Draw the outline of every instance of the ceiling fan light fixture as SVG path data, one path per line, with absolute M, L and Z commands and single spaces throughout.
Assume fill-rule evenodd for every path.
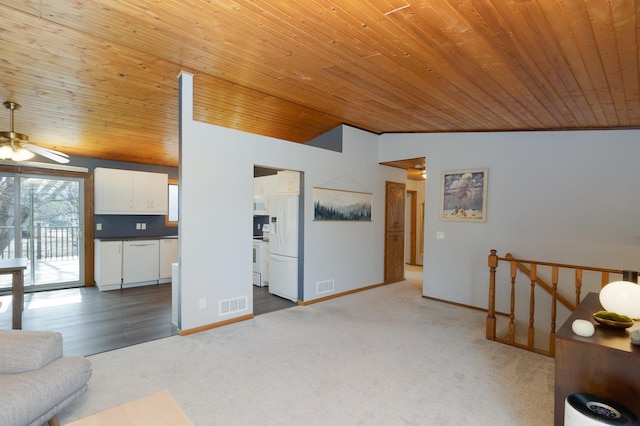
M 5 144 L 5 145 L 0 146 L 0 159 L 7 160 L 5 159 L 10 159 L 13 155 L 13 150 L 10 146 Z
M 7 160 L 18 161 L 25 161 L 31 159 L 36 155 L 34 153 L 22 147 L 17 147 L 13 144 L 5 144 L 0 147 L 0 159 Z
M 0 131 L 0 159 L 9 159 L 13 161 L 25 161 L 31 159 L 37 154 L 43 156 L 59 163 L 68 163 L 70 159 L 68 155 L 58 151 L 42 147 L 29 143 L 29 139 L 27 135 L 20 133 L 14 132 L 14 111 L 20 109 L 20 105 L 11 101 L 6 101 L 2 104 L 10 111 L 10 131 Z
M 35 154 L 28 150 L 24 148 L 18 148 L 14 150 L 11 160 L 19 162 L 29 160 L 35 156 Z

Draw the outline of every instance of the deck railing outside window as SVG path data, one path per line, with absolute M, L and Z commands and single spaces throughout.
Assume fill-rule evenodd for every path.
M 61 260 L 74 259 L 79 256 L 79 226 L 54 226 L 42 224 L 35 224 L 33 232 L 33 239 L 28 230 L 24 230 L 21 237 L 21 257 L 31 258 L 32 254 L 35 259 L 48 260 Z M 8 236 L 14 236 L 14 226 L 0 226 L 0 241 L 7 237 L 8 243 L 0 252 L 0 258 L 4 259 L 16 257 L 15 242 L 13 238 Z

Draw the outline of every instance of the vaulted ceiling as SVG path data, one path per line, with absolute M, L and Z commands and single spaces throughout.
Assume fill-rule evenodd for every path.
M 23 105 L 15 115 L 15 131 L 28 134 L 32 142 L 74 155 L 171 166 L 178 165 L 178 73 L 183 70 L 194 74 L 195 120 L 303 143 L 343 123 L 376 133 L 399 132 L 502 131 L 557 129 L 598 129 L 640 127 L 639 48 L 640 0 L 341 0 L 276 1 L 272 0 L 0 0 L 0 96 Z M 9 130 L 9 112 L 0 111 L 0 130 Z

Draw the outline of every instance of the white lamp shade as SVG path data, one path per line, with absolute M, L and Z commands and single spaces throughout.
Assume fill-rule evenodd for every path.
M 601 304 L 605 310 L 627 316 L 633 319 L 640 319 L 640 285 L 627 281 L 616 281 L 608 284 L 603 287 L 599 294 L 599 299 Z
M 4 145 L 0 146 L 0 159 L 9 159 L 12 157 L 13 153 L 13 149 L 8 145 Z
M 14 151 L 12 158 L 12 160 L 17 161 L 25 161 L 30 159 L 34 157 L 35 154 L 31 152 L 24 148 L 19 148 Z

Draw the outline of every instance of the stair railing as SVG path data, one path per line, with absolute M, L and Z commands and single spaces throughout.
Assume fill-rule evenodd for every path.
M 561 304 L 571 311 L 580 303 L 584 271 L 592 271 L 600 273 L 601 288 L 609 283 L 611 275 L 622 275 L 624 271 L 620 270 L 554 263 L 513 258 L 511 253 L 499 258 L 496 250 L 492 249 L 488 257 L 488 264 L 490 272 L 488 313 L 486 321 L 486 339 L 495 341 L 553 357 L 555 356 L 555 343 L 557 304 Z M 518 270 L 528 277 L 530 285 L 527 339 L 527 344 L 516 343 L 516 317 L 515 313 L 516 291 L 516 278 Z M 539 348 L 535 347 L 535 293 L 536 287 L 551 295 L 550 317 L 548 320 L 550 325 L 548 349 Z M 510 269 L 510 311 L 506 313 L 496 311 L 496 271 L 500 262 L 508 262 Z M 561 269 L 573 271 L 573 287 L 575 291 L 575 298 L 572 302 L 558 291 L 558 283 Z M 509 317 L 508 334 L 506 338 L 497 336 L 497 322 L 496 315 Z M 550 267 L 551 284 L 547 283 L 538 272 L 539 266 Z

